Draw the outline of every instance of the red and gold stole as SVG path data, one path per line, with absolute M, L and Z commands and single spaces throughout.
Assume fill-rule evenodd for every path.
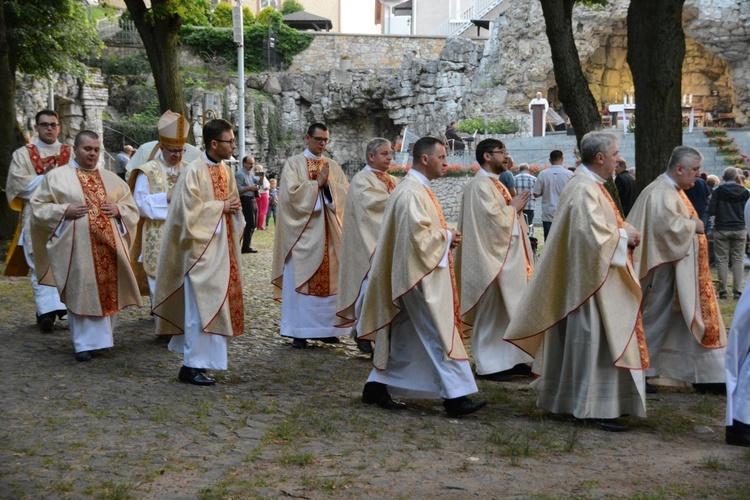
M 650 361 L 647 348 L 642 320 L 642 313 L 640 307 L 639 308 L 635 328 L 642 366 L 642 369 L 647 369 L 650 365 Z M 615 215 L 617 223 L 619 229 L 625 228 L 626 224 L 620 212 L 611 196 L 604 185 L 597 182 L 597 184 L 607 200 Z M 633 249 L 628 247 L 628 258 L 632 266 L 633 263 Z
M 76 168 L 75 170 L 85 198 L 85 202 L 90 208 L 88 215 L 88 221 L 93 260 L 93 270 L 96 279 L 101 310 L 103 317 L 118 312 L 118 270 L 117 249 L 114 231 L 109 217 L 100 212 L 100 206 L 107 203 L 107 192 L 99 171 Z
M 500 192 L 508 206 L 512 205 L 511 204 L 512 198 L 509 192 L 503 183 L 497 179 L 488 176 L 492 181 L 495 186 Z M 522 245 L 524 251 L 526 270 L 527 282 L 529 281 L 532 273 L 532 267 L 530 259 L 527 248 L 525 242 Z M 519 231 L 522 229 L 519 223 Z M 516 218 L 518 219 L 518 214 L 516 214 Z
M 709 265 L 708 252 L 708 244 L 705 234 L 697 234 L 699 243 L 698 259 L 699 275 L 699 296 L 701 313 L 705 327 L 704 334 L 701 340 L 701 345 L 708 348 L 716 348 L 721 347 L 719 323 L 722 320 L 719 314 Z M 683 203 L 687 209 L 691 217 L 697 217 L 697 213 L 682 189 L 677 189 Z
M 330 288 L 330 262 L 328 242 L 329 237 L 327 224 L 324 224 L 325 231 L 323 259 L 319 267 L 307 282 L 307 294 L 312 296 L 327 297 L 331 295 Z M 322 158 L 318 160 L 306 158 L 306 162 L 309 180 L 316 181 L 319 172 L 325 164 L 325 160 Z
M 227 231 L 230 267 L 229 280 L 227 290 L 227 298 L 229 303 L 232 331 L 232 336 L 237 336 L 242 334 L 244 329 L 244 308 L 238 256 L 236 254 L 235 247 L 233 243 L 233 227 L 230 220 L 230 214 L 225 214 L 224 219 Z M 224 201 L 229 197 L 229 189 L 225 169 L 218 165 L 213 165 L 207 164 L 213 185 L 214 196 L 215 200 Z
M 454 266 L 453 262 L 452 251 L 448 250 L 448 260 L 453 298 L 454 318 L 454 328 L 457 330 L 463 339 L 463 335 L 461 325 L 460 302 L 456 282 Z M 424 186 L 437 211 L 441 226 L 444 229 L 448 229 L 442 209 L 436 197 L 430 188 L 426 186 Z
M 42 158 L 36 145 L 30 144 L 26 146 L 33 167 L 38 176 L 44 174 L 44 164 L 53 158 L 56 160 L 56 166 L 62 166 L 68 164 L 71 157 L 72 147 L 66 144 L 61 145 L 59 155 Z
M 386 187 L 386 189 L 389 194 L 395 189 L 396 185 L 393 179 L 387 172 L 383 172 L 373 169 L 372 172 Z

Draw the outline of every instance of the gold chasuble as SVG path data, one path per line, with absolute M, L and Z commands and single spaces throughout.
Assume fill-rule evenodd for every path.
M 185 168 L 175 187 L 163 231 L 162 245 L 157 268 L 153 314 L 165 320 L 157 322 L 157 335 L 176 335 L 184 333 L 185 302 L 184 295 L 185 280 L 189 279 L 194 294 L 203 332 L 231 337 L 242 335 L 244 328 L 244 311 L 239 258 L 240 253 L 241 215 L 224 214 L 225 199 L 239 196 L 234 177 L 223 161 L 217 165 L 207 165 L 201 156 Z M 217 231 L 221 223 L 222 231 Z
M 283 286 L 292 286 L 300 294 L 326 297 L 337 295 L 342 222 L 349 184 L 339 165 L 327 157 L 314 161 L 301 154 L 288 159 L 283 167 L 279 184 L 278 221 L 275 234 L 272 277 L 274 299 L 281 301 Z M 314 210 L 322 190 L 318 188 L 317 174 L 325 164 L 329 165 L 328 189 L 335 207 L 335 212 L 324 206 L 321 210 Z M 284 264 L 290 253 L 294 263 L 294 283 L 284 283 Z
M 128 256 L 131 241 L 138 219 L 138 210 L 126 183 L 113 173 L 101 169 L 85 170 L 70 165 L 48 172 L 31 201 L 33 214 L 32 233 L 35 261 L 39 284 L 57 286 L 61 299 L 72 313 L 82 316 L 108 316 L 130 305 L 142 305 Z M 86 216 L 71 221 L 63 218 L 70 203 L 81 203 L 89 206 L 90 210 Z M 105 216 L 99 209 L 104 203 L 116 203 L 120 213 L 118 220 Z M 125 234 L 121 234 L 117 220 L 124 226 Z
M 408 175 L 391 194 L 387 204 L 368 280 L 368 284 L 358 328 L 361 340 L 375 341 L 374 367 L 381 369 L 386 369 L 390 347 L 391 324 L 401 310 L 399 304 L 401 297 L 417 286 L 434 288 L 435 292 L 428 295 L 438 298 L 427 304 L 434 325 L 438 328 L 445 355 L 452 359 L 463 360 L 468 359 L 458 326 L 459 304 L 453 276 L 452 262 L 446 269 L 438 267 L 445 254 L 448 243 L 448 235 L 439 205 L 431 191 L 414 177 Z
M 147 276 L 155 277 L 158 260 L 160 253 L 162 237 L 162 231 L 165 220 L 153 220 L 142 216 L 139 221 L 130 257 L 136 277 L 137 277 L 141 295 L 148 296 L 150 292 L 148 284 Z M 160 160 L 152 160 L 132 170 L 128 182 L 131 191 L 135 193 L 136 180 L 141 175 L 146 175 L 149 183 L 149 194 L 167 193 L 174 185 L 187 164 L 183 161 L 175 167 L 171 167 Z M 142 262 L 138 261 L 142 255 Z
M 356 320 L 355 305 L 361 291 L 362 285 L 370 269 L 370 260 L 376 245 L 388 197 L 399 181 L 387 173 L 364 168 L 354 176 L 348 190 L 343 226 L 337 305 L 336 326 L 351 327 Z
M 462 244 L 455 249 L 457 283 L 461 299 L 461 311 L 464 335 L 468 335 L 474 323 L 475 308 L 489 287 L 497 281 L 500 287 L 502 297 L 507 309 L 512 313 L 520 298 L 521 293 L 531 276 L 532 267 L 530 242 L 527 233 L 528 229 L 524 221 L 510 204 L 512 198 L 504 185 L 497 179 L 480 172 L 464 188 L 461 205 L 458 228 L 463 238 Z M 506 266 L 511 246 L 514 226 L 518 232 L 518 241 L 523 247 L 523 262 L 517 266 Z
M 642 243 L 633 251 L 634 263 L 639 279 L 643 280 L 659 266 L 670 264 L 675 266 L 675 295 L 673 309 L 681 311 L 686 324 L 694 337 L 704 348 L 715 349 L 725 347 L 727 340 L 725 328 L 720 315 L 710 273 L 706 235 L 695 233 L 696 223 L 689 217 L 697 215 L 683 191 L 662 174 L 640 194 L 626 220 L 642 233 Z
M 584 169 L 579 169 L 566 186 L 555 216 L 555 225 L 532 277 L 524 292 L 504 338 L 536 358 L 545 333 L 594 297 L 604 331 L 611 361 L 615 367 L 640 370 L 647 368 L 648 359 L 642 337 L 639 333 L 639 314 L 642 295 L 639 282 L 629 258 L 623 267 L 612 265 L 620 239 L 618 215 L 612 201 L 600 184 L 588 176 Z
M 43 156 L 36 144 L 30 144 L 18 149 L 13 153 L 6 182 L 6 194 L 9 205 L 12 210 L 22 212 L 15 234 L 6 259 L 7 265 L 5 274 L 11 276 L 27 276 L 29 269 L 21 245 L 31 245 L 31 230 L 30 226 L 31 216 L 31 208 L 26 199 L 18 197 L 26 187 L 40 175 L 44 175 L 44 164 L 53 159 L 56 167 L 62 166 L 69 163 L 72 155 L 72 146 L 57 143 L 56 147 L 44 148 L 44 152 L 48 153 L 51 148 L 55 153 Z M 20 241 L 21 232 L 23 228 L 25 241 Z

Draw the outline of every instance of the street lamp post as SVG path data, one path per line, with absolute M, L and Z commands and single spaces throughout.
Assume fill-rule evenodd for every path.
M 241 162 L 245 155 L 245 93 L 244 70 L 244 38 L 243 17 L 241 0 L 237 0 L 237 4 L 233 9 L 233 24 L 234 40 L 237 45 L 238 51 L 238 144 L 238 160 Z

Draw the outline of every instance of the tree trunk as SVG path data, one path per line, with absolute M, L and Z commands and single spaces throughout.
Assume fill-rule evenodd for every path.
M 187 118 L 187 110 L 179 72 L 178 34 L 182 24 L 182 19 L 176 14 L 167 12 L 166 7 L 170 0 L 153 0 L 151 3 L 153 10 L 150 14 L 143 0 L 124 0 L 142 39 L 153 74 L 161 112 L 169 110 L 179 113 Z M 192 138 L 192 128 L 189 136 Z
M 575 130 L 579 150 L 581 139 L 587 132 L 601 128 L 601 120 L 596 103 L 590 91 L 588 83 L 583 73 L 573 34 L 572 13 L 576 0 L 540 0 L 546 25 L 546 32 L 550 45 L 555 77 L 559 89 L 558 96 L 564 107 Z
M 684 0 L 631 0 L 627 14 L 628 34 L 628 46 L 627 61 L 631 69 L 635 89 L 636 113 L 635 146 L 637 165 L 636 187 L 639 192 L 665 170 L 672 150 L 682 143 L 682 113 L 680 100 L 682 68 L 685 51 L 685 39 L 682 24 L 682 13 Z
M 4 183 L 7 178 L 10 163 L 13 151 L 24 144 L 24 139 L 20 128 L 16 121 L 15 92 L 16 85 L 14 60 L 10 52 L 7 38 L 6 21 L 12 24 L 13 20 L 0 4 L 0 180 Z M 18 212 L 12 211 L 6 201 L 2 200 L 0 204 L 0 239 L 8 239 L 12 237 L 18 221 Z

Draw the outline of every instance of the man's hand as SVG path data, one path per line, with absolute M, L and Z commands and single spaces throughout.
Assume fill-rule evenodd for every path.
M 241 203 L 239 198 L 233 197 L 225 200 L 224 205 L 224 214 L 235 213 L 242 209 L 241 208 Z
M 57 161 L 55 157 L 51 157 L 50 159 L 43 164 L 43 173 L 45 174 L 57 167 Z
M 453 236 L 452 240 L 450 244 L 450 248 L 453 249 L 455 248 L 462 243 L 462 234 L 457 230 L 452 230 Z
M 325 163 L 317 175 L 317 180 L 319 188 L 322 188 L 328 185 L 328 180 L 330 169 L 329 163 Z
M 167 191 L 167 202 L 168 204 L 171 203 L 172 196 L 173 194 L 174 188 L 173 188 Z
M 691 220 L 695 221 L 696 225 L 695 233 L 699 234 L 704 234 L 705 232 L 705 228 L 704 224 L 702 220 L 696 216 L 692 216 L 694 217 L 691 217 Z
M 630 225 L 626 225 L 625 230 L 628 237 L 628 247 L 634 248 L 639 245 L 641 240 L 641 236 L 637 229 Z
M 100 206 L 101 213 L 110 218 L 115 218 L 120 216 L 119 210 L 116 204 L 110 203 L 105 203 Z
M 525 190 L 516 196 L 512 198 L 510 205 L 514 207 L 515 211 L 519 213 L 523 211 L 527 204 L 530 199 L 530 191 Z
M 82 217 L 86 215 L 90 210 L 88 206 L 84 204 L 74 203 L 70 203 L 63 217 L 68 220 L 74 220 Z

